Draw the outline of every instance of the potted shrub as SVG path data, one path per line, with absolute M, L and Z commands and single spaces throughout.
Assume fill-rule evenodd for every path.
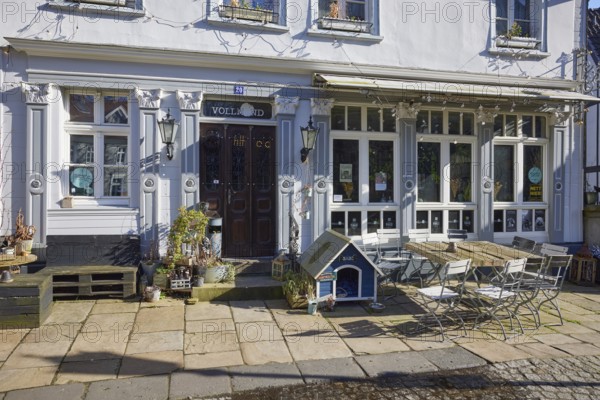
M 33 242 L 33 238 L 36 231 L 35 226 L 31 225 L 26 225 L 24 222 L 24 216 L 21 209 L 18 212 L 16 220 L 16 229 L 14 237 L 14 241 L 16 246 L 21 248 L 17 250 L 17 255 L 26 255 L 30 254 L 32 248 Z
M 315 287 L 311 278 L 304 272 L 298 272 L 288 271 L 285 275 L 285 280 L 282 289 L 290 307 L 294 309 L 304 308 L 308 308 L 309 300 L 315 298 Z

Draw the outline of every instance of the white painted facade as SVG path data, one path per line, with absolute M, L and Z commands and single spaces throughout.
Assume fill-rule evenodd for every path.
M 2 103 L 0 113 L 3 186 L 3 232 L 11 229 L 17 209 L 23 208 L 29 222 L 38 226 L 36 241 L 43 243 L 52 235 L 140 235 L 143 243 L 164 238 L 179 206 L 195 206 L 203 197 L 200 134 L 203 126 L 211 124 L 274 126 L 277 164 L 274 173 L 277 224 L 271 228 L 276 238 L 271 255 L 290 244 L 290 209 L 300 225 L 300 249 L 306 248 L 321 232 L 332 226 L 332 212 L 344 213 L 347 234 L 352 215 L 360 215 L 360 233 L 367 233 L 371 212 L 393 212 L 395 228 L 416 228 L 417 212 L 440 212 L 444 223 L 438 239 L 449 226 L 450 211 L 473 212 L 472 238 L 509 242 L 515 234 L 541 241 L 568 243 L 582 241 L 582 134 L 573 105 L 578 103 L 577 50 L 584 47 L 584 1 L 530 1 L 534 49 L 505 47 L 497 44 L 497 1 L 421 2 L 366 0 L 364 11 L 371 25 L 368 32 L 321 29 L 318 0 L 276 1 L 274 22 L 250 21 L 219 16 L 219 0 L 191 1 L 128 0 L 123 7 L 56 0 L 44 1 L 2 2 L 0 31 Z M 472 145 L 471 201 L 451 205 L 449 184 L 442 184 L 440 201 L 431 203 L 418 200 L 417 142 L 440 143 L 445 150 L 457 141 L 446 132 L 450 113 L 472 113 L 474 133 L 460 136 L 458 142 Z M 72 209 L 61 207 L 72 185 L 72 136 L 101 132 L 95 148 L 117 137 L 127 138 L 127 196 L 74 196 Z M 524 163 L 522 146 L 541 146 L 543 157 L 541 200 L 525 205 L 519 184 L 515 185 L 514 201 L 496 203 L 486 185 L 493 182 L 494 144 L 515 146 L 515 165 Z M 69 121 L 70 94 L 128 96 L 128 122 L 118 127 L 94 123 L 74 125 Z M 368 146 L 370 134 L 393 146 L 393 192 L 387 204 L 374 204 L 369 197 Z M 362 172 L 358 173 L 359 200 L 347 202 L 335 195 L 334 153 L 337 139 L 359 141 Z M 523 137 L 519 129 L 514 138 L 494 139 L 493 122 L 496 114 L 545 118 L 545 134 L 539 140 Z M 272 118 L 252 120 L 235 116 L 207 116 L 203 108 L 207 101 L 272 103 Z M 362 107 L 362 127 L 356 132 L 331 128 L 330 114 L 335 107 Z M 393 132 L 370 133 L 365 121 L 369 107 L 395 108 L 396 126 Z M 508 211 L 539 210 L 545 213 L 543 230 L 508 230 Z M 180 124 L 172 160 L 168 160 L 156 124 L 168 111 Z M 442 111 L 445 126 L 439 135 L 417 133 L 415 111 Z M 321 131 L 316 146 L 305 163 L 300 163 L 301 131 L 311 116 Z M 316 85 L 315 76 L 380 78 L 376 88 L 366 85 L 350 86 L 339 80 L 323 78 L 328 87 Z M 503 211 L 503 230 L 494 232 L 495 209 Z M 438 83 L 435 90 L 418 83 L 397 89 L 398 81 Z M 310 199 L 300 190 L 308 184 L 316 188 Z M 452 92 L 452 87 L 473 90 L 465 97 Z M 444 169 L 451 160 L 443 149 L 440 164 Z M 523 171 L 516 166 L 516 181 L 522 181 Z M 109 191 L 100 183 L 94 189 L 96 193 Z M 235 94 L 236 87 L 242 87 L 244 95 Z M 97 118 L 104 109 L 95 108 Z M 311 219 L 301 218 L 309 210 Z

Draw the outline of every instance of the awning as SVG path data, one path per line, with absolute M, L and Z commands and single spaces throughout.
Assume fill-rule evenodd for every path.
M 528 87 L 500 85 L 488 85 L 432 81 L 399 80 L 352 76 L 348 76 L 321 74 L 315 74 L 315 79 L 319 82 L 333 88 L 395 91 L 403 93 L 413 93 L 439 95 L 458 97 L 466 100 L 470 98 L 484 98 L 500 100 L 521 100 L 525 99 L 543 101 L 582 102 L 600 102 L 600 98 L 583 94 L 573 91 Z

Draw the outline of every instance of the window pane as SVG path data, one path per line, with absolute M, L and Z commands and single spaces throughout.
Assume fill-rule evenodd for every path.
M 417 133 L 429 133 L 429 125 L 428 121 L 429 117 L 429 112 L 427 111 L 422 111 L 417 113 L 416 129 Z
M 522 135 L 526 137 L 532 137 L 533 127 L 533 117 L 529 115 L 523 115 L 522 118 Z
M 390 108 L 384 108 L 383 111 L 383 131 L 386 132 L 395 132 L 396 130 L 396 119 L 393 114 L 393 110 Z
M 69 97 L 69 106 L 70 122 L 83 122 L 94 123 L 94 95 L 87 95 L 71 94 Z
M 545 210 L 535 210 L 535 231 L 545 231 Z
M 333 0 L 319 0 L 319 6 L 318 4 L 319 10 L 319 17 L 322 17 L 331 16 L 330 13 L 331 8 L 331 3 L 335 3 L 334 2 Z
M 496 145 L 494 148 L 494 181 L 495 179 L 494 198 L 495 201 L 514 201 L 514 155 L 513 146 L 507 145 Z
M 460 130 L 460 113 L 458 112 L 450 112 L 448 113 L 449 119 L 448 124 L 448 133 L 452 135 L 458 135 L 461 133 Z
M 503 136 L 504 115 L 497 115 L 494 119 L 494 136 Z
M 115 136 L 106 136 L 104 139 L 104 165 L 122 165 L 127 163 L 127 138 L 123 137 Z
M 69 169 L 69 191 L 72 196 L 94 196 L 93 183 L 95 179 L 94 176 L 94 167 L 79 167 L 71 166 Z
M 417 221 L 416 223 L 417 229 L 429 229 L 429 221 L 428 212 L 426 211 L 417 211 Z
M 371 211 L 367 213 L 367 232 L 370 233 L 374 233 L 379 229 L 381 228 L 380 216 L 380 212 L 378 211 L 372 212 L 374 211 Z
M 127 167 L 104 167 L 104 196 L 128 196 L 127 187 Z
M 70 159 L 71 163 L 78 164 L 89 164 L 95 162 L 94 155 L 94 140 L 93 136 L 81 135 L 70 135 Z
M 474 222 L 473 224 L 474 219 L 473 214 L 474 212 L 471 210 L 464 210 L 462 214 L 463 218 L 462 225 L 462 229 L 463 229 L 470 233 L 473 233 L 474 227 Z
M 502 18 L 507 18 L 508 16 L 508 6 L 507 2 L 512 0 L 499 0 L 497 1 L 496 2 L 496 16 Z
M 456 144 L 450 143 L 450 178 L 451 202 L 467 202 L 471 201 L 471 144 Z
M 418 201 L 423 202 L 440 202 L 440 143 L 433 143 L 419 142 L 418 149 Z
M 396 227 L 396 212 L 394 211 L 385 211 L 384 213 L 383 211 L 384 221 L 384 228 L 389 229 L 395 229 Z
M 341 234 L 345 235 L 345 213 L 343 212 L 332 212 L 331 215 L 331 229 Z
M 348 125 L 347 129 L 350 130 L 355 130 L 353 131 L 361 130 L 361 107 L 347 107 L 348 111 Z
M 346 107 L 344 106 L 334 106 L 332 110 L 331 119 L 331 129 L 341 130 L 345 130 L 345 111 Z
M 494 210 L 494 232 L 503 232 L 504 230 L 504 211 L 502 210 Z
M 508 23 L 506 19 L 496 19 L 496 35 L 505 35 L 508 31 Z
M 443 112 L 441 111 L 431 111 L 431 133 L 434 134 L 442 134 L 443 132 Z
M 540 138 L 545 138 L 546 136 L 546 118 L 542 116 L 536 116 L 535 119 L 535 137 Z
M 516 232 L 517 228 L 517 210 L 507 210 L 506 213 L 506 231 L 509 232 Z
M 357 236 L 361 235 L 361 213 L 359 212 L 349 212 L 348 215 L 349 225 L 348 232 L 348 236 Z
M 533 221 L 532 223 L 533 214 L 532 210 L 523 210 L 522 213 L 522 231 L 532 231 L 532 229 Z
M 523 201 L 528 202 L 538 202 L 543 201 L 543 179 L 542 146 L 524 146 L 523 195 Z
M 359 190 L 358 179 L 359 164 L 358 162 L 359 156 L 358 152 L 359 142 L 355 140 L 334 140 L 333 144 L 334 182 L 334 201 L 354 202 L 358 202 L 358 194 Z
M 474 115 L 471 113 L 461 113 L 463 118 L 463 135 L 473 135 L 474 133 Z
M 367 108 L 367 131 L 373 131 L 380 132 L 381 130 L 380 125 L 381 109 L 377 108 Z
M 369 141 L 369 202 L 393 202 L 393 141 Z
M 514 13 L 515 19 L 520 20 L 530 20 L 530 1 L 528 0 L 515 0 L 515 8 Z M 523 32 L 529 32 L 524 30 L 523 30 Z
M 453 210 L 455 211 L 449 211 L 448 214 L 448 219 L 449 217 L 448 224 L 448 228 L 451 229 L 460 229 L 460 211 Z
M 431 211 L 431 216 L 432 220 L 431 225 L 431 233 L 443 233 L 443 212 L 441 211 Z
M 346 0 L 346 19 L 360 20 L 362 21 L 366 20 L 365 4 L 365 0 Z
M 516 128 L 517 126 L 517 116 L 515 115 L 506 115 L 505 118 L 506 118 L 505 131 L 505 136 L 516 136 L 517 132 Z
M 128 124 L 128 98 L 123 96 L 104 96 L 104 122 L 114 124 Z

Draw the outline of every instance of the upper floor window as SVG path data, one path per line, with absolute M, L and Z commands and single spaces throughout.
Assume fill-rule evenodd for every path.
M 265 23 L 279 23 L 279 0 L 223 0 L 223 2 L 219 7 L 219 16 L 227 18 Z
M 370 33 L 373 23 L 373 16 L 371 11 L 372 7 L 372 0 L 318 0 L 318 9 L 319 27 L 322 29 L 337 30 L 364 33 Z
M 68 2 L 75 3 L 80 3 L 93 4 L 110 6 L 123 7 L 136 8 L 137 0 L 71 0 Z
M 540 30 L 542 13 L 540 11 L 540 7 L 539 0 L 496 0 L 495 5 L 495 29 L 496 45 L 500 47 L 505 47 L 526 48 L 533 49 L 537 47 L 540 42 Z

